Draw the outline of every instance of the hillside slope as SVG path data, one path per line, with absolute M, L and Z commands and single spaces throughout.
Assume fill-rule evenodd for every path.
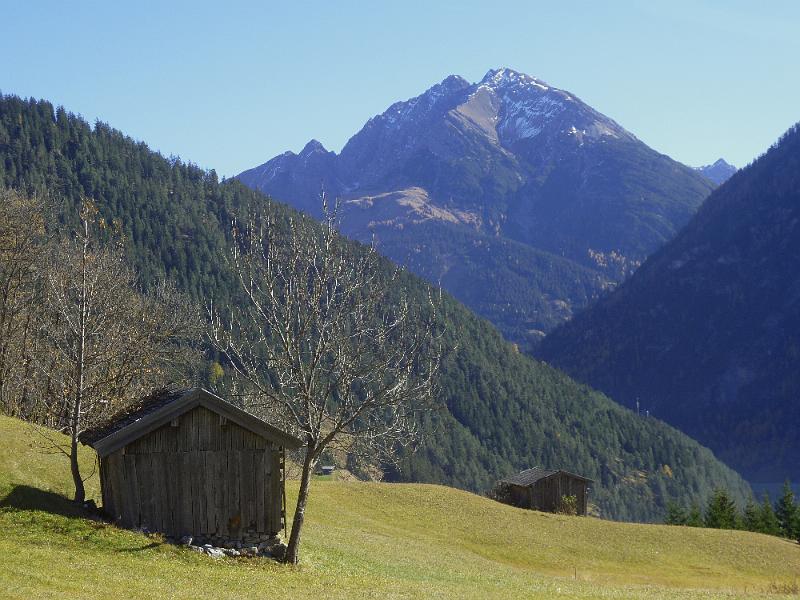
M 301 565 L 297 569 L 262 560 L 214 559 L 162 543 L 158 536 L 147 536 L 80 518 L 61 493 L 68 492 L 68 467 L 62 456 L 41 454 L 29 445 L 36 437 L 28 424 L 0 416 L 0 578 L 2 597 L 12 599 L 61 597 L 192 598 L 199 596 L 257 598 L 288 595 L 298 598 L 436 597 L 447 598 L 762 598 L 771 590 L 791 590 L 800 567 L 800 546 L 781 539 L 750 533 L 608 522 L 590 518 L 558 516 L 518 509 L 450 488 L 427 485 L 313 481 Z M 85 462 L 93 461 L 92 451 L 82 448 Z M 96 477 L 87 486 L 96 492 Z M 290 485 L 290 502 L 297 490 Z
M 425 424 L 429 439 L 423 450 L 405 459 L 403 471 L 388 474 L 394 479 L 441 483 L 476 491 L 486 490 L 498 479 L 532 466 L 569 469 L 596 480 L 594 499 L 604 516 L 622 519 L 660 520 L 670 499 L 687 505 L 704 499 L 716 485 L 729 488 L 741 503 L 750 491 L 740 477 L 716 460 L 708 450 L 655 419 L 641 419 L 595 391 L 575 383 L 566 376 L 517 352 L 489 323 L 474 316 L 461 305 L 445 295 L 440 312 L 440 325 L 446 328 L 445 344 L 452 350 L 443 366 L 439 412 L 430 415 Z M 238 212 L 262 208 L 270 211 L 278 228 L 299 215 L 285 205 L 267 204 L 267 199 L 235 180 L 219 183 L 215 175 L 175 160 L 168 160 L 101 123 L 93 128 L 81 119 L 47 103 L 7 97 L 0 100 L 0 182 L 33 193 L 50 194 L 68 221 L 83 195 L 94 198 L 103 219 L 118 223 L 126 238 L 126 250 L 146 286 L 167 275 L 203 305 L 212 297 L 217 305 L 236 301 L 237 284 L 226 261 L 228 225 Z M 394 292 L 407 294 L 413 303 L 424 306 L 433 291 L 418 278 L 404 272 Z M 350 242 L 351 252 L 363 252 L 362 246 Z M 387 273 L 394 267 L 386 260 L 382 265 Z M 50 226 L 63 231 L 64 225 L 54 222 Z
M 239 175 L 241 181 L 299 209 L 318 216 L 320 188 L 343 200 L 343 232 L 356 239 L 368 242 L 374 235 L 387 255 L 434 283 L 441 281 L 444 288 L 483 317 L 490 319 L 508 338 L 527 347 L 630 271 L 683 226 L 713 187 L 710 180 L 646 146 L 618 124 L 581 101 L 575 95 L 509 68 L 490 70 L 481 81 L 473 84 L 453 75 L 414 98 L 394 104 L 383 113 L 372 118 L 350 139 L 338 156 L 313 139 L 298 155 L 289 151 Z M 492 289 L 492 299 L 474 296 L 474 289 Z
M 800 402 L 800 280 L 800 128 L 794 127 L 762 157 L 735 175 L 711 195 L 697 215 L 675 240 L 651 257 L 627 283 L 568 324 L 552 333 L 545 341 L 539 355 L 630 407 L 638 400 L 654 414 L 700 440 L 754 482 L 780 482 L 786 477 L 800 481 Z

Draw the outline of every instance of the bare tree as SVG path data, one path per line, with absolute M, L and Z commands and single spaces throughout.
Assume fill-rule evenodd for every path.
M 43 251 L 45 235 L 42 211 L 42 203 L 11 190 L 0 190 L 0 407 L 9 414 L 27 416 L 26 390 L 28 385 L 29 356 L 32 339 L 32 308 L 37 267 Z
M 321 228 L 308 218 L 293 219 L 280 227 L 268 216 L 255 217 L 242 231 L 234 227 L 234 246 L 231 259 L 247 300 L 243 305 L 222 310 L 210 306 L 210 340 L 257 395 L 280 414 L 305 441 L 299 492 L 285 561 L 297 563 L 311 476 L 324 449 L 334 447 L 382 461 L 394 456 L 399 447 L 416 440 L 418 412 L 430 408 L 435 377 L 439 364 L 438 337 L 434 331 L 434 302 L 416 312 L 402 295 L 392 296 L 400 281 L 399 272 L 389 275 L 378 266 L 380 260 L 374 249 L 359 249 L 342 238 L 336 231 L 336 210 L 329 210 L 323 195 L 324 221 Z
M 75 488 L 75 501 L 82 502 L 85 497 L 84 481 L 81 475 L 77 458 L 78 436 L 87 428 L 156 385 L 162 385 L 176 358 L 182 356 L 175 346 L 178 341 L 189 336 L 197 317 L 177 292 L 165 285 L 145 296 L 138 291 L 135 273 L 126 263 L 119 247 L 101 246 L 93 237 L 94 207 L 86 201 L 81 211 L 81 228 L 73 238 L 53 246 L 42 276 L 42 296 L 38 319 L 43 352 L 37 356 L 41 395 L 52 424 L 69 432 L 70 447 L 60 449 L 69 457 Z

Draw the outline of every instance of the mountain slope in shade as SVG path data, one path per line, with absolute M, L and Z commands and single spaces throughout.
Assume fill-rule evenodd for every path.
M 478 84 L 452 75 L 417 97 L 394 104 L 383 113 L 370 119 L 337 156 L 313 140 L 298 154 L 288 152 L 238 176 L 245 184 L 318 216 L 320 188 L 343 200 L 343 231 L 361 242 L 375 238 L 385 253 L 430 280 L 438 282 L 480 314 L 489 318 L 511 339 L 529 344 L 631 272 L 646 256 L 675 234 L 688 220 L 713 187 L 704 176 L 647 147 L 617 123 L 588 106 L 572 94 L 510 69 L 491 70 Z M 493 289 L 491 302 L 473 301 L 475 288 Z M 451 275 L 452 267 L 470 276 Z
M 717 185 L 720 185 L 729 179 L 738 169 L 721 158 L 712 164 L 694 168 Z
M 796 125 L 767 153 L 715 191 L 680 235 L 646 262 L 629 281 L 569 323 L 547 336 L 539 355 L 631 407 L 637 402 L 712 448 L 718 456 L 757 483 L 800 478 L 800 300 L 800 130 Z

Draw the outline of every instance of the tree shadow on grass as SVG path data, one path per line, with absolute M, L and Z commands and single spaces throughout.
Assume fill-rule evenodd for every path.
M 129 548 L 119 549 L 118 552 L 123 553 L 127 553 L 140 552 L 149 550 L 154 549 L 164 544 L 163 542 L 157 541 L 152 541 L 152 542 L 143 546 L 139 547 L 133 547 Z
M 99 518 L 99 512 L 88 509 L 59 494 L 26 485 L 14 485 L 10 493 L 0 500 L 0 510 L 25 511 L 41 511 L 63 516 L 72 519 L 90 519 L 96 524 L 87 535 L 85 528 L 80 527 L 73 529 L 68 524 L 64 530 L 58 529 L 62 533 L 68 532 L 72 535 L 81 537 L 83 541 L 87 541 L 105 527 L 105 522 Z M 152 537 L 149 544 L 116 549 L 117 552 L 139 552 L 149 550 L 162 545 L 163 541 Z
M 83 507 L 71 501 L 62 495 L 56 493 L 25 485 L 15 485 L 9 494 L 0 500 L 0 508 L 8 508 L 16 510 L 38 510 L 70 517 L 90 517 L 89 512 Z

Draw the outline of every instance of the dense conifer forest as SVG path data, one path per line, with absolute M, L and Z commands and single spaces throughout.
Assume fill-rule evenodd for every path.
M 797 276 L 800 265 L 800 126 L 793 126 L 760 158 L 741 170 L 711 194 L 692 221 L 672 241 L 650 257 L 629 280 L 568 323 L 552 332 L 537 350 L 539 356 L 630 407 L 638 400 L 660 417 L 712 448 L 720 457 L 754 483 L 773 484 L 800 476 L 800 442 L 796 433 L 800 420 L 797 400 L 800 383 L 796 362 L 800 356 L 800 293 Z
M 481 492 L 489 489 L 496 479 L 535 465 L 568 469 L 595 479 L 590 498 L 602 516 L 621 519 L 663 520 L 668 502 L 686 505 L 703 501 L 715 487 L 726 487 L 741 506 L 749 495 L 749 486 L 734 472 L 715 459 L 712 453 L 681 433 L 655 419 L 641 417 L 547 365 L 528 358 L 503 339 L 491 325 L 445 295 L 440 317 L 449 351 L 441 374 L 440 410 L 426 416 L 427 443 L 415 454 L 403 457 L 401 469 L 387 471 L 388 479 L 436 482 Z M 219 305 L 237 301 L 235 280 L 225 261 L 232 218 L 256 207 L 267 208 L 280 228 L 294 212 L 233 180 L 220 182 L 216 174 L 175 158 L 166 158 L 102 123 L 91 124 L 61 108 L 56 109 L 48 102 L 0 96 L 0 185 L 47 199 L 51 208 L 48 226 L 55 234 L 77 215 L 82 197 L 93 199 L 103 220 L 117 224 L 125 240 L 125 250 L 145 289 L 168 277 L 200 304 L 212 299 Z M 398 282 L 413 302 L 426 302 L 431 287 L 406 272 Z M 364 251 L 352 243 L 352 252 Z M 214 381 L 197 382 L 208 387 Z
M 668 503 L 665 524 L 718 529 L 737 529 L 777 536 L 800 542 L 800 506 L 797 502 L 789 481 L 784 482 L 782 493 L 773 505 L 769 495 L 765 493 L 760 503 L 751 498 L 744 507 L 738 507 L 725 489 L 714 489 L 703 510 L 698 503 L 685 507 L 673 502 Z

